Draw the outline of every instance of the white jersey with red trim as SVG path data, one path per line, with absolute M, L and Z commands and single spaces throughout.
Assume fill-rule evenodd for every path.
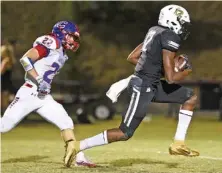
M 43 77 L 43 78 L 47 83 L 51 84 L 52 81 L 54 77 L 63 66 L 68 57 L 65 53 L 65 52 L 61 44 L 60 39 L 59 41 L 56 37 L 49 35 L 43 35 L 45 36 L 38 37 L 33 44 L 33 47 L 38 51 L 39 55 L 40 58 L 34 63 L 34 67 L 37 72 L 39 76 Z M 25 79 L 26 79 L 27 81 L 31 79 L 27 76 Z

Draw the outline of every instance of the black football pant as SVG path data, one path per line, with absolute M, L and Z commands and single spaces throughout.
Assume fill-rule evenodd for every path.
M 126 135 L 130 138 L 143 119 L 146 115 L 148 111 L 148 106 L 151 102 L 166 103 L 177 103 L 182 104 L 190 98 L 193 94 L 193 90 L 176 84 L 168 84 L 166 81 L 162 80 L 161 81 L 158 85 L 152 85 L 143 81 L 142 79 L 136 76 L 130 80 L 128 87 L 128 91 L 130 98 L 128 99 L 129 101 L 127 108 L 123 113 L 122 120 L 120 127 L 120 128 L 124 133 Z

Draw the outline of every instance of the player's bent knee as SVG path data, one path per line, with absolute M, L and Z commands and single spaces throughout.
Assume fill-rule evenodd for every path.
M 67 116 L 66 118 L 60 126 L 60 128 L 59 126 L 60 130 L 73 129 L 74 128 L 74 124 L 71 118 L 72 117 Z
M 197 105 L 196 104 L 198 100 L 198 98 L 196 94 L 194 94 L 191 98 L 191 100 L 193 103 L 193 104 Z
M 60 129 L 61 130 L 72 129 L 74 128 L 74 124 L 73 121 L 64 108 L 61 104 L 57 103 L 57 110 L 56 114 L 57 112 L 59 119 L 60 120 L 55 122 L 57 123 L 55 123 Z
M 184 103 L 187 104 L 194 106 L 197 104 L 197 99 L 198 99 L 197 95 L 193 93 L 193 95 Z
M 67 115 L 65 118 L 64 116 L 63 123 L 61 123 L 60 128 L 60 130 L 71 129 L 75 128 L 74 127 L 74 124 L 70 116 Z
M 121 126 L 119 128 L 123 133 L 124 134 L 122 138 L 122 140 L 126 141 L 127 140 L 129 139 L 133 136 L 134 132 L 133 130 L 132 130 L 124 124 L 121 124 Z
M 74 128 L 74 124 L 73 121 L 69 115 L 68 118 L 69 119 L 67 125 L 69 129 L 73 129 Z
M 133 135 L 134 133 L 131 131 L 127 130 L 124 134 L 125 134 L 126 140 L 130 139 Z

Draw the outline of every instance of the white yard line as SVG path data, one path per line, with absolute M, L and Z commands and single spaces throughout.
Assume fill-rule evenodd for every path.
M 222 158 L 217 157 L 205 156 L 198 156 L 201 158 L 213 160 L 222 160 Z

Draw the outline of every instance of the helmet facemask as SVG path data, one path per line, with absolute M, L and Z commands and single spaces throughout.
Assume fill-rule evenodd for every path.
M 181 27 L 181 28 L 178 32 L 178 34 L 181 38 L 182 40 L 186 40 L 190 34 L 190 30 L 191 24 L 190 22 L 187 22 L 183 20 L 180 20 L 178 17 L 178 22 L 180 23 Z
M 62 44 L 65 49 L 71 50 L 75 52 L 76 52 L 80 45 L 80 36 L 78 32 L 74 32 L 76 33 L 64 33 L 64 37 L 62 41 Z

